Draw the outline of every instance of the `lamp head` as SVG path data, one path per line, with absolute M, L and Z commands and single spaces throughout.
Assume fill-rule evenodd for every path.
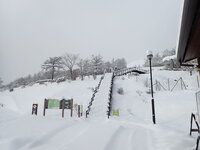
M 153 57 L 153 55 L 152 51 L 149 51 L 149 49 L 146 54 L 147 54 L 147 58 L 150 59 L 154 58 Z

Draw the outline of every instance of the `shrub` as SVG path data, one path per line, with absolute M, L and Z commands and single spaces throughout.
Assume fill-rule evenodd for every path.
M 121 95 L 124 95 L 124 91 L 123 88 L 118 88 L 117 93 Z

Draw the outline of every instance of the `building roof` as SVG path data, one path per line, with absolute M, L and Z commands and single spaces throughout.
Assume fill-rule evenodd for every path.
M 178 48 L 177 59 L 181 64 L 188 61 L 196 58 L 200 58 L 200 0 L 185 0 L 184 2 L 182 18 L 181 24 L 180 35 L 178 44 Z

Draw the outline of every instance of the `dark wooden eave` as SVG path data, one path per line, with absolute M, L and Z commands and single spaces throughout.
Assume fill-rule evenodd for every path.
M 196 58 L 200 58 L 200 0 L 185 0 L 184 3 L 182 18 L 180 33 L 179 41 L 178 46 L 177 60 L 182 64 L 183 63 L 191 60 Z

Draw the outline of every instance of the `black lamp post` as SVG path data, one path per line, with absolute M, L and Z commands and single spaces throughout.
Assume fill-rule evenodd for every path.
M 156 124 L 155 111 L 154 99 L 153 94 L 153 85 L 152 74 L 151 61 L 153 57 L 153 55 L 151 51 L 147 51 L 147 57 L 149 60 L 150 70 L 150 74 L 151 86 L 151 90 L 152 102 L 151 100 L 152 106 L 152 115 L 153 123 Z

